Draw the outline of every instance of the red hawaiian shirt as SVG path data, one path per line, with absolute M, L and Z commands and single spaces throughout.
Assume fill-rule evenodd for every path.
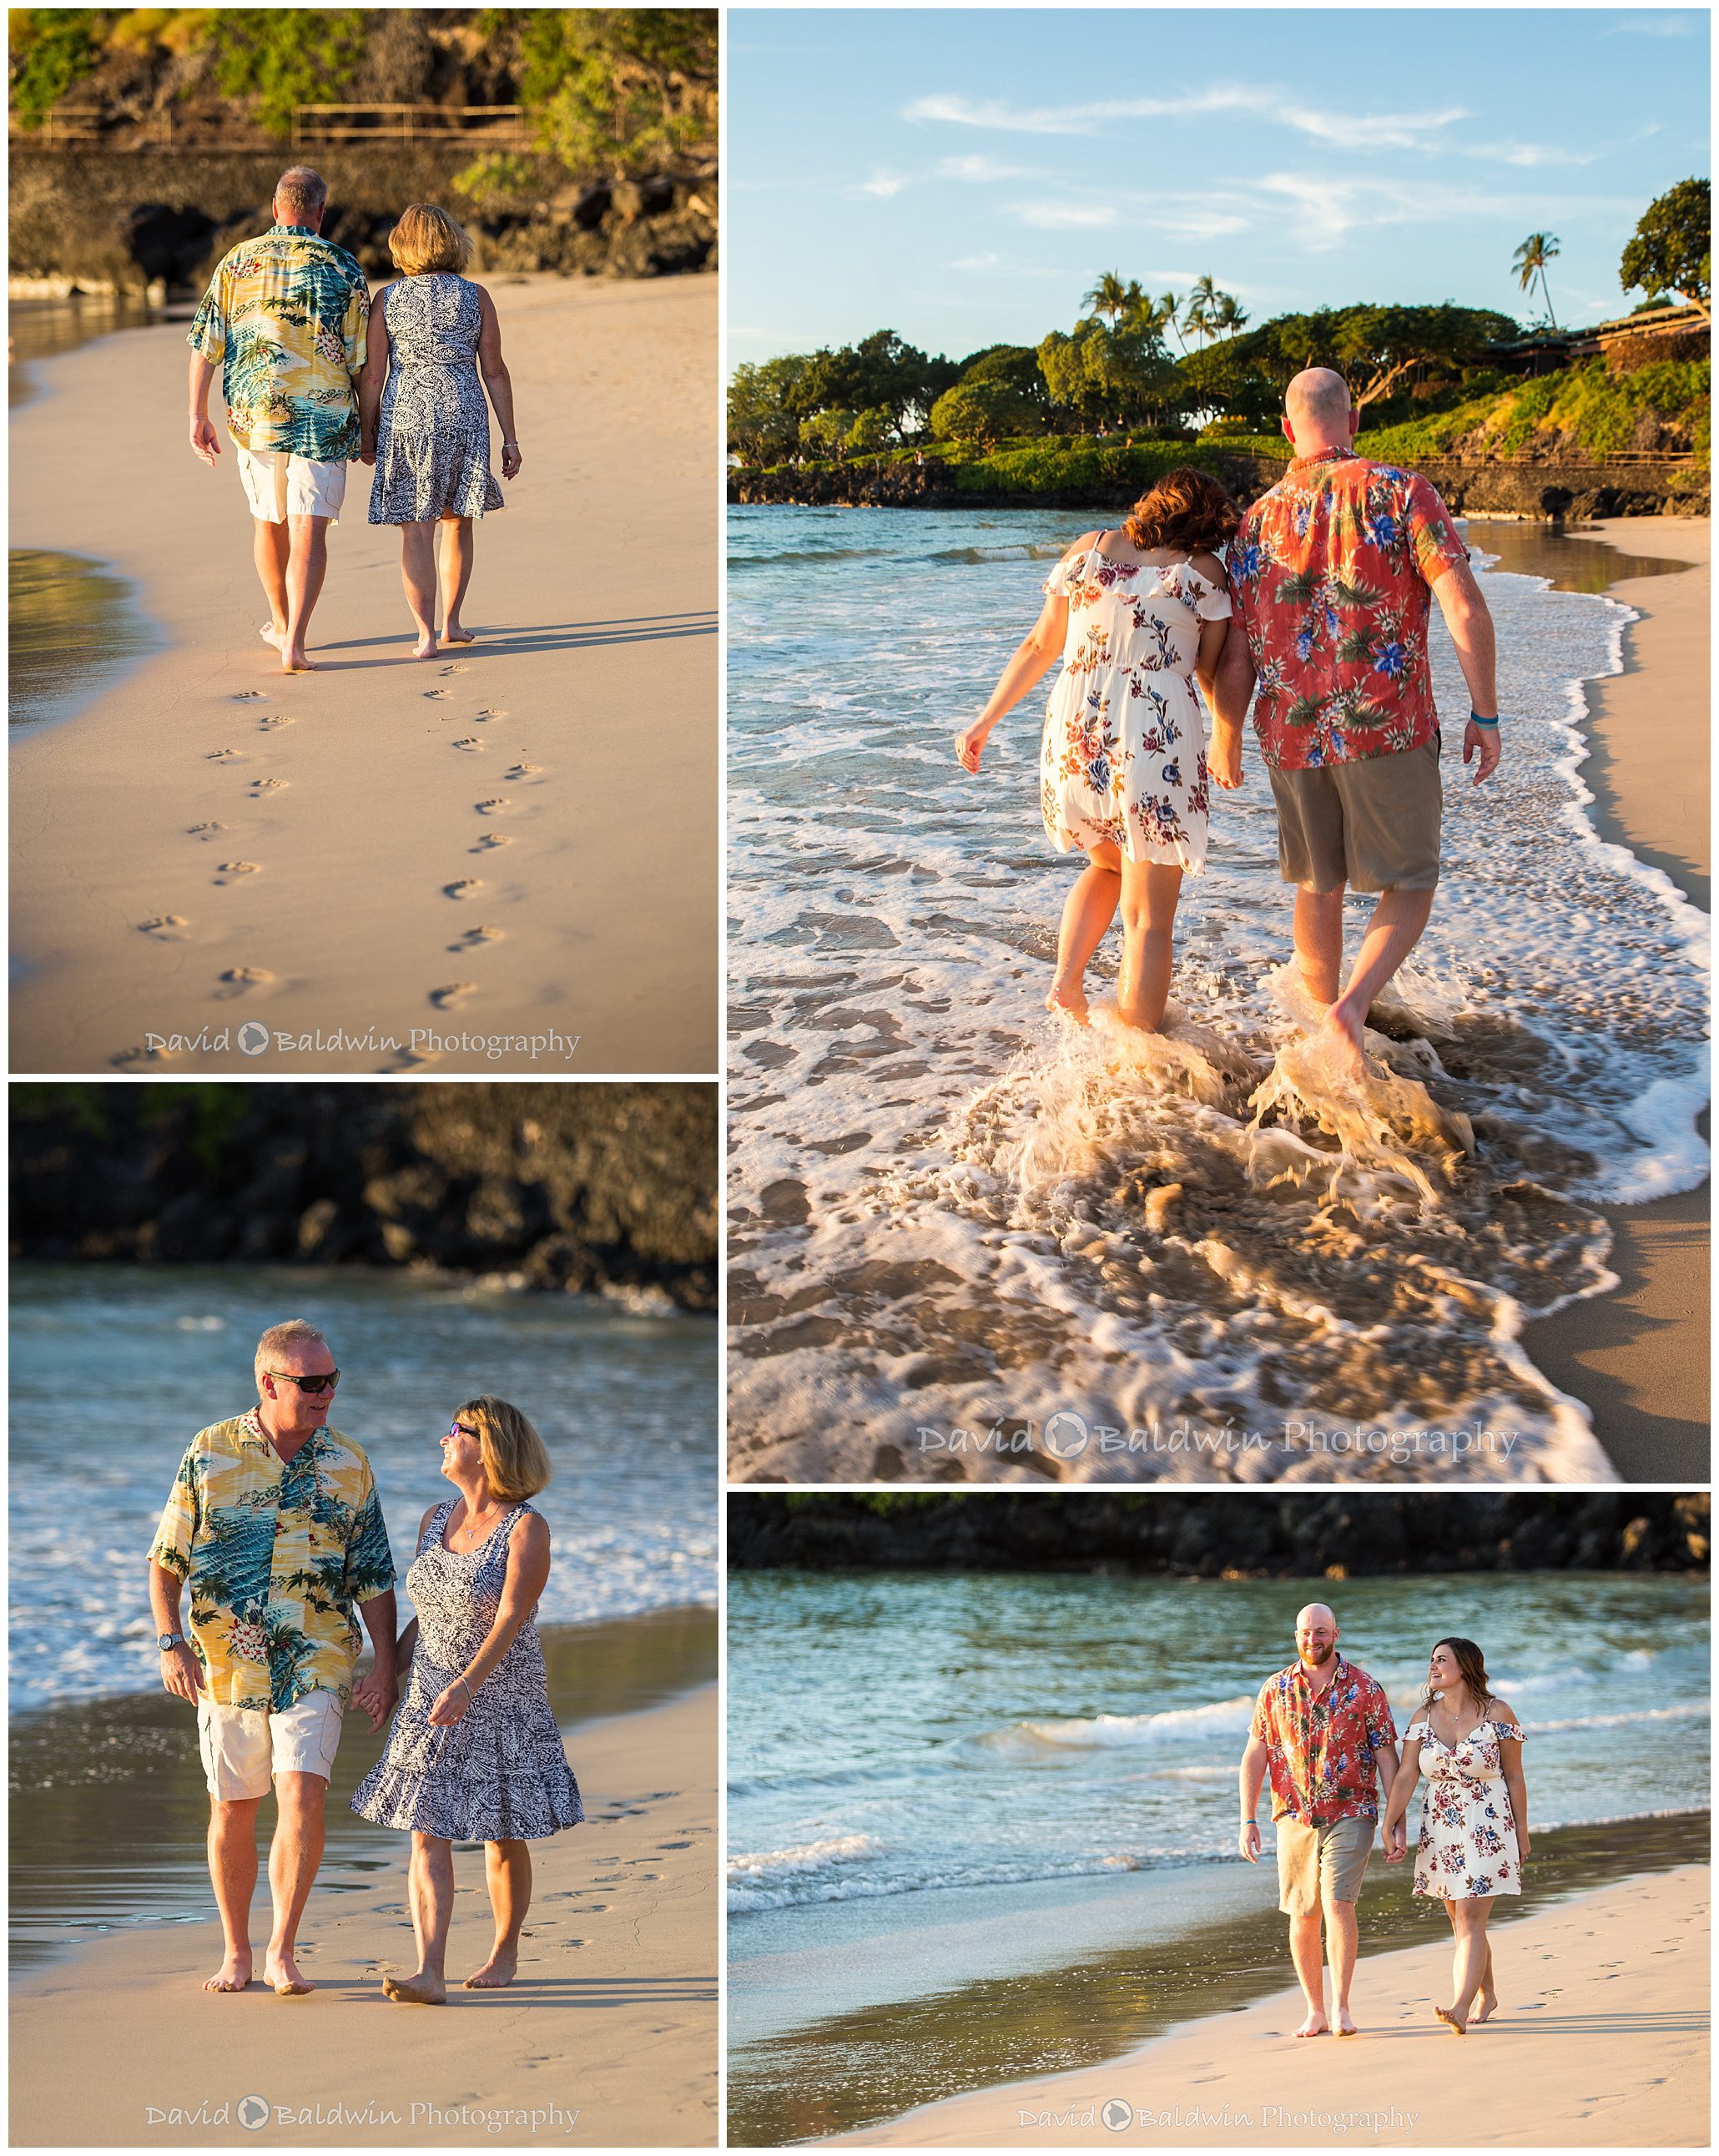
M 1374 1679 L 1337 1655 L 1334 1676 L 1322 1697 L 1316 1702 L 1299 1661 L 1267 1681 L 1257 1696 L 1250 1735 L 1267 1746 L 1274 1821 L 1288 1816 L 1315 1825 L 1344 1818 L 1378 1818 L 1378 1757 L 1397 1744 L 1398 1736 L 1384 1691 Z
M 1234 616 L 1248 642 L 1258 679 L 1254 720 L 1267 765 L 1292 771 L 1406 752 L 1431 738 L 1437 723 L 1426 643 L 1431 585 L 1468 554 L 1436 490 L 1422 477 L 1332 449 L 1291 463 L 1283 479 L 1244 514 L 1226 557 Z

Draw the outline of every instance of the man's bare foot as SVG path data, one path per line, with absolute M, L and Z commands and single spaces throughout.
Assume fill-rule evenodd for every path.
M 419 1970 L 404 1979 L 384 1976 L 382 1984 L 386 1995 L 399 2003 L 442 2005 L 446 2003 L 446 1988 L 444 1979 L 432 1972 Z
M 253 1978 L 253 1957 L 248 1948 L 242 1952 L 229 1953 L 218 1971 L 203 1981 L 203 1989 L 212 1992 L 240 1991 L 245 1989 Z
M 281 671 L 290 674 L 305 671 L 319 670 L 314 663 L 310 660 L 302 648 L 296 649 L 283 645 Z
M 449 644 L 467 644 L 475 641 L 474 634 L 457 621 L 449 621 L 442 632 L 443 640 Z
M 423 659 L 436 654 L 439 649 L 438 641 L 433 634 L 421 636 L 414 645 L 412 655 L 415 659 Z
M 1060 1012 L 1082 1024 L 1088 1023 L 1088 1003 L 1080 983 L 1065 983 L 1059 980 L 1054 982 L 1045 998 L 1045 1009 L 1054 1014 Z
M 1466 2025 L 1458 2019 L 1452 2010 L 1435 2007 L 1434 2010 L 1436 2017 L 1450 2027 L 1459 2035 L 1466 2035 Z
M 1318 1037 L 1331 1045 L 1337 1068 L 1347 1077 L 1357 1081 L 1364 1076 L 1366 1068 L 1362 1042 L 1365 1014 L 1356 1013 L 1345 999 L 1341 998 L 1329 1008 Z
M 307 1994 L 316 1988 L 300 1971 L 291 1954 L 271 1951 L 265 1958 L 264 1977 L 280 1997 Z
M 497 1947 L 487 1962 L 464 1979 L 465 1989 L 501 1988 L 511 1983 L 517 1974 L 517 1949 Z
M 1359 2032 L 1346 2005 L 1340 2005 L 1337 2010 L 1336 2033 L 1340 2037 L 1356 2035 Z
M 1470 2016 L 1470 2025 L 1479 2025 L 1490 2019 L 1499 2004 L 1495 1992 L 1481 1992 L 1476 2002 L 1476 2010 Z
M 285 625 L 269 623 L 261 625 L 259 634 L 263 640 L 279 650 L 282 647 L 286 634 Z
M 1297 2039 L 1310 2038 L 1330 2033 L 1329 2025 L 1322 2011 L 1311 2009 L 1302 2025 L 1295 2033 Z

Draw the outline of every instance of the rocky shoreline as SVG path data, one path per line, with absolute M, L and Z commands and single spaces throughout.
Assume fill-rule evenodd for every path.
M 1523 464 L 1435 459 L 1416 466 L 1434 484 L 1453 511 L 1539 521 L 1643 516 L 1707 516 L 1711 502 L 1706 474 L 1699 490 L 1672 483 L 1689 472 L 1687 465 L 1567 461 Z M 1017 493 L 960 489 L 954 468 L 934 456 L 916 464 L 857 464 L 841 471 L 822 468 L 729 470 L 726 497 L 731 504 L 911 508 L 933 510 L 1060 509 L 1113 512 L 1131 506 L 1136 490 L 1112 485 L 1093 485 Z M 1254 501 L 1277 481 L 1284 468 L 1263 458 L 1211 451 L 1190 443 L 1188 460 L 1219 477 L 1239 501 Z
M 718 1275 L 716 1088 L 704 1085 L 192 1084 L 146 1087 L 35 1083 L 12 1088 L 10 1253 L 15 1260 L 403 1265 L 500 1279 L 511 1286 L 623 1295 L 654 1290 L 686 1311 L 715 1311 Z
M 478 274 L 534 272 L 643 278 L 715 270 L 717 221 L 715 167 L 625 180 L 581 180 L 546 158 L 518 159 L 530 181 L 500 207 L 475 208 L 453 183 L 473 163 L 474 148 L 464 146 L 311 152 L 331 192 L 326 234 L 353 254 L 372 280 L 395 275 L 385 240 L 401 209 L 413 201 L 439 202 L 465 225 L 475 243 Z M 157 303 L 200 291 L 220 256 L 242 237 L 268 228 L 272 189 L 290 152 L 167 151 L 85 156 L 14 147 L 10 153 L 8 270 L 13 296 L 68 296 L 73 291 L 148 296 Z
M 1039 1492 L 833 1494 L 815 1496 L 732 1493 L 727 1509 L 728 1564 L 738 1568 L 829 1568 L 1070 1572 L 1089 1573 L 1337 1579 L 1389 1574 L 1554 1568 L 1705 1573 L 1708 1570 L 1710 1499 L 1705 1493 L 1459 1494 L 1422 1491 L 1350 1496 L 1234 1491 L 1214 1495 L 1065 1493 L 1049 1504 Z

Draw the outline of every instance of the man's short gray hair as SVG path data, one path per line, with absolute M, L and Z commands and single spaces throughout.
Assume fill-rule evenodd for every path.
M 275 200 L 290 211 L 306 215 L 319 215 L 327 204 L 328 186 L 317 172 L 307 166 L 299 165 L 286 170 L 277 182 Z
M 285 1353 L 301 1344 L 314 1342 L 332 1355 L 326 1336 L 318 1327 L 302 1319 L 293 1319 L 272 1326 L 263 1332 L 257 1344 L 253 1370 L 259 1396 L 264 1372 L 277 1363 Z

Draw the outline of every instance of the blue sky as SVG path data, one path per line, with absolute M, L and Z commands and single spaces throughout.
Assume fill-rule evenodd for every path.
M 1207 271 L 1259 322 L 1282 311 L 1350 301 L 1456 302 L 1534 317 L 1510 266 L 1518 241 L 1540 229 L 1561 243 L 1548 274 L 1558 322 L 1593 322 L 1628 311 L 1617 260 L 1649 200 L 1681 177 L 1708 175 L 1709 18 L 1705 9 L 1235 9 L 1208 5 L 1114 9 L 731 9 L 728 18 L 726 270 L 731 364 L 844 342 L 883 326 L 952 358 L 995 341 L 1031 342 L 1078 318 L 1081 295 L 1106 269 L 1178 295 Z

